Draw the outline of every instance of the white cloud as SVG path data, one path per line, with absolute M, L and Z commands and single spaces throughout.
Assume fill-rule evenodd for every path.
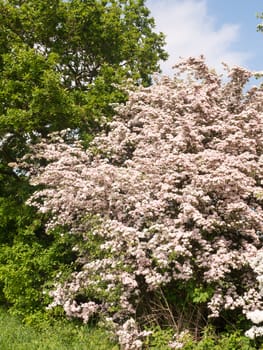
M 177 62 L 180 57 L 198 56 L 202 54 L 206 57 L 208 64 L 222 72 L 222 67 L 221 62 L 227 62 L 230 66 L 235 65 L 245 66 L 247 61 L 250 57 L 249 53 L 236 50 L 231 47 L 239 39 L 239 25 L 235 24 L 222 24 L 220 28 L 216 28 L 215 18 L 208 14 L 206 3 L 207 0 L 147 0 L 146 4 L 151 11 L 152 16 L 155 18 L 156 30 L 161 31 L 166 35 L 166 48 L 170 57 L 162 66 L 163 73 L 172 75 L 172 66 Z

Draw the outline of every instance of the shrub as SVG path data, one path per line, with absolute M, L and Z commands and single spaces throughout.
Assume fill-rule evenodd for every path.
M 43 225 L 40 220 L 35 219 L 25 230 L 21 230 L 14 240 L 12 245 L 4 244 L 0 247 L 0 282 L 3 286 L 3 293 L 1 302 L 9 307 L 9 311 L 24 318 L 24 321 L 31 323 L 38 323 L 47 318 L 46 312 L 46 308 L 51 301 L 48 291 L 52 288 L 55 278 L 58 273 L 62 275 L 69 275 L 73 268 L 73 263 L 76 258 L 76 256 L 72 250 L 72 246 L 76 240 L 76 237 L 65 233 L 61 230 L 55 231 L 48 235 L 43 232 Z
M 146 336 L 145 326 L 172 326 L 177 334 L 187 329 L 197 337 L 209 319 L 222 331 L 226 323 L 244 319 L 245 313 L 262 308 L 262 297 L 258 288 L 257 273 L 251 261 L 262 252 L 263 214 L 262 202 L 263 156 L 263 87 L 254 87 L 244 93 L 244 87 L 253 73 L 238 67 L 228 70 L 228 82 L 208 68 L 202 58 L 188 58 L 177 65 L 174 80 L 167 77 L 160 78 L 153 86 L 130 93 L 128 104 L 118 106 L 116 117 L 108 126 L 108 131 L 96 138 L 87 152 L 78 144 L 65 144 L 58 134 L 54 134 L 33 148 L 33 155 L 21 162 L 31 175 L 31 184 L 44 186 L 42 190 L 37 190 L 28 203 L 36 206 L 40 212 L 53 214 L 46 230 L 52 230 L 61 225 L 78 238 L 78 242 L 72 248 L 78 256 L 75 270 L 68 279 L 57 283 L 52 294 L 53 302 L 50 306 L 62 305 L 68 317 L 77 317 L 86 322 L 97 315 L 111 323 L 124 349 L 140 349 Z M 43 166 L 43 158 L 48 164 Z

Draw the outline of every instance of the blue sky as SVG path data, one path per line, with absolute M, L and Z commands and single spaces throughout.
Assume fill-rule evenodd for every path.
M 169 60 L 162 65 L 162 69 L 165 74 L 172 74 L 172 66 L 178 61 L 179 57 L 198 56 L 196 55 L 204 54 L 210 66 L 222 71 L 221 61 L 226 62 L 231 66 L 236 65 L 242 66 L 254 71 L 263 71 L 263 33 L 257 32 L 257 26 L 262 20 L 257 19 L 256 12 L 263 12 L 263 0 L 146 0 L 146 4 L 155 20 L 156 24 L 156 29 L 166 34 L 167 50 L 170 56 Z

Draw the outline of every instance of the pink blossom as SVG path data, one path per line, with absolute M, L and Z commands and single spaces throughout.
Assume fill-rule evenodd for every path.
M 140 324 L 136 322 L 136 313 L 145 299 L 145 295 L 160 295 L 160 291 L 176 282 L 187 289 L 188 281 L 212 287 L 214 292 L 205 303 L 211 318 L 220 317 L 221 311 L 237 309 L 245 313 L 262 307 L 262 296 L 259 290 L 259 281 L 256 277 L 263 273 L 251 259 L 261 256 L 263 225 L 262 187 L 263 179 L 263 87 L 254 87 L 246 93 L 242 91 L 252 73 L 238 67 L 229 70 L 228 82 L 209 69 L 202 58 L 188 58 L 175 66 L 175 78 L 162 77 L 153 86 L 130 93 L 129 102 L 117 108 L 115 118 L 108 126 L 108 131 L 96 137 L 88 150 L 84 150 L 79 143 L 67 144 L 57 135 L 51 136 L 34 147 L 29 157 L 19 164 L 30 172 L 32 184 L 43 185 L 43 189 L 37 190 L 28 202 L 43 212 L 52 214 L 46 230 L 62 225 L 66 226 L 71 234 L 79 236 L 79 247 L 73 247 L 79 256 L 80 271 L 74 272 L 66 282 L 57 285 L 52 295 L 54 299 L 53 305 L 62 305 L 69 316 L 81 317 L 85 322 L 96 312 L 112 317 L 111 310 L 117 309 L 115 316 L 121 327 L 117 334 L 124 349 L 141 349 Z M 92 232 L 93 236 L 101 241 L 100 252 L 96 257 L 80 247 L 89 238 L 87 232 Z M 90 295 L 88 301 L 76 303 L 77 294 L 86 290 L 92 290 L 102 299 L 98 306 Z M 45 158 L 48 164 L 44 166 L 37 160 Z

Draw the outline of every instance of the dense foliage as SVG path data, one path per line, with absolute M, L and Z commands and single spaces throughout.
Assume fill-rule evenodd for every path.
M 25 175 L 12 170 L 8 165 L 29 151 L 28 144 L 37 142 L 38 137 L 45 137 L 51 132 L 69 128 L 74 135 L 78 134 L 87 144 L 102 127 L 106 119 L 110 119 L 113 113 L 112 103 L 125 101 L 127 97 L 121 86 L 129 79 L 135 84 L 148 85 L 151 81 L 151 74 L 159 69 L 159 61 L 167 57 L 163 49 L 164 41 L 163 35 L 154 32 L 154 22 L 143 0 L 114 0 L 110 1 L 98 0 L 69 0 L 0 0 L 0 243 L 0 300 L 21 313 L 32 313 L 45 305 L 42 294 L 43 284 L 48 282 L 62 265 L 67 269 L 72 259 L 72 251 L 67 249 L 70 244 L 55 233 L 47 236 L 43 228 L 46 218 L 24 204 L 33 191 Z
M 42 134 L 67 127 L 77 127 L 91 131 L 99 114 L 111 112 L 109 104 L 124 98 L 116 86 L 129 77 L 146 85 L 150 82 L 152 73 L 159 70 L 158 61 L 167 57 L 162 48 L 164 43 L 163 35 L 153 32 L 154 21 L 149 15 L 149 11 L 141 0 L 126 1 L 78 0 L 65 1 L 57 0 L 44 0 L 24 1 L 11 0 L 0 2 L 1 44 L 1 112 L 1 132 L 19 133 L 20 138 L 22 133 L 36 131 Z
M 173 326 L 175 334 L 175 348 L 182 331 L 187 330 L 197 335 L 209 321 L 222 331 L 228 323 L 234 322 L 244 329 L 250 325 L 246 318 L 262 312 L 261 266 L 263 223 L 263 132 L 263 87 L 253 87 L 244 93 L 244 87 L 253 73 L 238 67 L 228 70 L 228 82 L 208 68 L 202 57 L 198 59 L 191 58 L 176 65 L 174 79 L 160 78 L 153 86 L 131 93 L 127 105 L 120 105 L 106 132 L 95 138 L 90 148 L 86 152 L 79 143 L 66 144 L 60 134 L 53 134 L 32 148 L 32 152 L 18 166 L 30 175 L 32 184 L 40 186 L 28 202 L 44 215 L 52 214 L 45 230 L 52 232 L 59 227 L 64 227 L 64 235 L 77 238 L 71 248 L 76 256 L 74 270 L 67 278 L 58 276 L 52 293 L 53 301 L 49 307 L 62 306 L 69 317 L 81 318 L 85 322 L 98 316 L 114 328 L 123 349 L 141 349 L 144 338 L 148 336 L 152 326 Z M 252 337 L 261 333 L 252 330 Z

